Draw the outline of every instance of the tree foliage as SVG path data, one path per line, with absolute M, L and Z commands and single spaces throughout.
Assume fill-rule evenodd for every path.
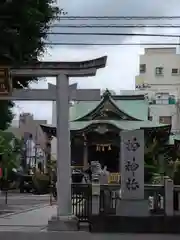
M 144 146 L 145 169 L 145 182 L 147 182 L 151 181 L 154 175 L 159 177 L 159 173 L 160 167 L 157 159 L 159 154 L 163 147 L 159 140 L 155 137 L 154 138 L 150 138 L 146 139 L 145 148 Z
M 18 67 L 28 63 L 29 64 L 38 61 L 38 58 L 44 53 L 45 49 L 45 45 L 44 40 L 47 39 L 49 29 L 52 21 L 54 21 L 58 14 L 58 8 L 53 4 L 55 0 L 0 0 L 0 61 L 1 65 L 17 66 Z M 11 121 L 13 117 L 11 110 L 13 106 L 10 101 L 0 101 L 0 110 L 1 114 L 0 129 L 6 129 Z M 12 81 L 13 81 L 13 87 L 16 88 L 28 87 L 28 86 L 31 81 L 35 81 L 38 79 L 27 77 L 14 77 Z
M 0 147 L 1 163 L 0 161 L 1 166 L 3 169 L 7 169 L 8 172 L 12 171 L 13 168 L 18 168 L 20 164 L 20 153 L 22 145 L 21 141 L 15 137 L 12 133 L 8 132 L 0 131 Z
M 14 115 L 12 111 L 14 104 L 13 102 L 9 101 L 0 100 L 0 110 L 1 114 L 0 121 L 0 130 L 4 130 L 8 128 L 9 127 L 11 122 L 12 122 Z

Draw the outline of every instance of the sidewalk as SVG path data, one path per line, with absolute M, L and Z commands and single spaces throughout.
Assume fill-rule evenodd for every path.
M 5 196 L 0 196 L 0 217 L 6 213 L 13 213 L 17 214 L 19 212 L 30 210 L 37 208 L 40 208 L 46 205 L 49 205 L 49 200 L 50 196 L 48 195 L 39 195 L 25 194 L 21 194 L 17 193 L 19 194 L 9 194 L 7 204 L 5 202 Z
M 54 215 L 56 214 L 56 206 L 45 206 L 43 207 L 31 210 L 25 212 L 17 213 L 12 215 L 8 215 L 0 216 L 0 231 L 8 231 L 21 230 L 28 229 L 32 231 L 40 230 L 44 229 L 47 225 L 48 224 L 48 220 Z
M 48 223 L 48 221 L 52 216 L 56 214 L 56 206 L 45 206 L 40 208 L 33 210 L 2 217 L 0 217 L 0 239 L 3 239 L 6 235 L 6 239 L 10 240 L 11 239 L 17 240 L 21 238 L 24 239 L 25 236 L 27 239 L 42 240 L 49 240 L 53 238 L 54 240 L 62 238 L 62 239 L 66 238 L 71 239 L 77 237 L 77 239 L 98 240 L 120 240 L 118 239 L 125 240 L 139 240 L 140 238 L 149 240 L 153 238 L 155 240 L 169 240 L 170 238 L 173 240 L 179 239 L 179 235 L 163 234 L 92 234 L 88 232 L 80 232 L 82 231 L 74 232 L 44 232 Z
M 0 239 L 4 239 L 11 240 L 13 237 L 13 240 L 25 239 L 30 240 L 52 240 L 66 239 L 70 240 L 74 239 L 83 240 L 85 239 L 88 240 L 136 240 L 142 239 L 143 240 L 153 240 L 151 239 L 158 240 L 169 240 L 169 239 L 173 240 L 177 240 L 179 239 L 179 235 L 173 235 L 163 234 L 165 235 L 159 234 L 93 234 L 86 232 L 79 232 L 81 231 L 73 232 L 22 232 L 7 232 L 3 231 L 5 232 L 0 232 Z

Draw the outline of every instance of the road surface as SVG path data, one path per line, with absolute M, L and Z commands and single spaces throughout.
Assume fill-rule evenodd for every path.
M 22 193 L 24 194 L 16 193 L 9 193 L 8 196 L 7 204 L 5 204 L 5 198 L 4 194 L 1 193 L 0 196 L 0 212 L 2 215 L 2 212 L 7 210 L 12 211 L 10 210 L 15 211 L 24 210 L 41 205 L 49 204 L 50 202 L 50 196 L 48 195 L 37 195 Z

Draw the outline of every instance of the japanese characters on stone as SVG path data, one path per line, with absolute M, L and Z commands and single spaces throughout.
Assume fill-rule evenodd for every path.
M 144 190 L 144 145 L 143 147 L 144 139 L 144 132 L 141 131 L 143 130 L 137 130 L 133 131 L 123 132 L 121 138 L 121 160 L 120 158 L 121 164 L 121 188 L 123 188 L 123 193 L 125 198 L 134 199 L 140 198 L 140 194 L 143 198 Z
M 132 139 L 129 139 L 126 143 L 125 141 L 125 145 L 128 151 L 133 151 L 134 152 L 140 147 L 140 143 L 138 142 L 136 137 L 132 137 Z
M 135 173 L 138 168 L 139 168 L 139 164 L 137 162 L 136 164 L 136 159 L 134 155 L 132 158 L 132 160 L 126 159 L 125 158 L 126 163 L 125 164 L 125 171 L 127 171 L 131 173 L 131 176 L 127 178 L 126 184 L 126 188 L 130 191 L 133 190 L 133 191 L 139 188 L 139 184 L 137 180 L 136 179 Z M 125 144 L 127 151 L 132 152 L 132 155 L 140 146 L 140 144 L 136 138 L 137 137 L 132 137 L 132 139 L 129 139 Z

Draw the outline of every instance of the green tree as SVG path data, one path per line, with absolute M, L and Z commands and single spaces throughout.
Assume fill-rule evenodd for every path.
M 145 182 L 150 182 L 152 180 L 153 174 L 157 172 L 158 170 L 158 166 L 156 161 L 155 160 L 155 156 L 157 155 L 159 144 L 156 138 L 147 138 L 146 141 L 144 149 L 145 168 L 144 170 L 145 172 Z
M 7 65 L 11 66 L 16 65 L 17 67 L 27 63 L 30 64 L 37 61 L 40 56 L 44 53 L 45 49 L 45 44 L 44 40 L 47 39 L 49 29 L 51 24 L 56 18 L 60 10 L 54 5 L 54 0 L 0 0 L 0 65 Z M 0 129 L 4 130 L 8 127 L 11 122 L 13 117 L 12 110 L 13 104 L 9 101 L 0 101 L 0 110 L 1 114 L 0 123 Z M 15 77 L 12 79 L 13 87 L 18 88 L 28 87 L 29 83 L 33 81 L 38 81 L 34 78 L 24 77 Z
M 0 131 L 0 148 L 1 162 L 1 166 L 2 168 L 7 170 L 7 174 L 11 172 L 13 168 L 18 168 L 20 164 L 20 159 L 21 141 L 17 139 L 16 139 L 14 135 L 10 132 L 8 132 Z
M 0 110 L 1 114 L 0 121 L 0 130 L 4 130 L 8 128 L 9 127 L 11 122 L 12 122 L 14 115 L 12 111 L 14 104 L 13 102 L 9 101 L 0 100 Z

